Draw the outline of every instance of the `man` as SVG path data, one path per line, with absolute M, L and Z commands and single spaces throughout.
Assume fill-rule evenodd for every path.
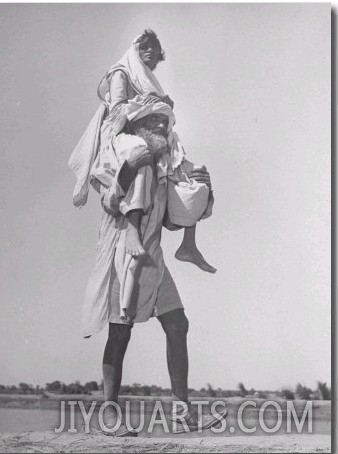
M 187 342 L 188 320 L 174 282 L 164 263 L 162 250 L 160 245 L 162 224 L 171 229 L 176 229 L 166 217 L 168 178 L 183 171 L 188 166 L 190 178 L 210 186 L 210 177 L 205 168 L 192 170 L 183 156 L 177 161 L 177 147 L 171 130 L 175 120 L 171 107 L 157 96 L 145 96 L 129 102 L 126 108 L 126 123 L 120 137 L 130 140 L 134 137 L 141 138 L 144 146 L 132 147 L 128 153 L 115 156 L 113 150 L 101 149 L 91 170 L 94 186 L 100 191 L 104 210 L 101 225 L 96 266 L 87 288 L 83 317 L 85 329 L 85 337 L 89 337 L 109 323 L 109 334 L 104 353 L 103 364 L 104 392 L 106 402 L 117 402 L 121 384 L 123 361 L 130 338 L 133 323 L 146 321 L 153 316 L 157 317 L 167 337 L 167 361 L 174 400 L 188 403 L 188 361 Z M 135 207 L 142 212 L 138 231 L 146 254 L 134 257 L 127 249 L 126 234 L 128 222 L 127 213 Z M 143 172 L 148 192 L 135 202 L 135 190 L 136 175 Z M 109 428 L 116 427 L 117 415 L 114 406 L 107 406 L 105 413 L 105 425 Z M 190 409 L 185 419 L 190 430 L 197 430 L 198 424 L 197 415 Z M 200 426 L 205 429 L 217 423 L 218 419 L 210 415 L 203 415 Z M 122 424 L 113 434 L 117 436 L 135 435 Z M 123 305 L 126 293 L 130 296 L 128 304 Z M 128 275 L 131 279 L 128 285 Z
M 100 192 L 103 209 L 95 268 L 87 287 L 83 310 L 84 337 L 89 337 L 100 331 L 109 323 L 109 333 L 103 360 L 104 393 L 106 402 L 117 402 L 121 384 L 123 361 L 130 338 L 133 324 L 146 321 L 153 316 L 157 317 L 167 337 L 167 361 L 174 400 L 188 403 L 188 361 L 187 342 L 188 320 L 174 282 L 164 262 L 162 250 L 160 245 L 162 224 L 173 231 L 177 229 L 167 216 L 168 182 L 173 178 L 179 179 L 184 172 L 191 178 L 210 187 L 210 177 L 205 168 L 196 168 L 186 160 L 177 136 L 172 130 L 175 120 L 171 105 L 162 97 L 147 94 L 136 96 L 124 105 L 124 117 L 119 120 L 119 130 L 114 129 L 115 139 L 112 147 L 110 116 L 101 125 L 102 114 L 99 110 L 70 160 L 70 165 L 77 174 L 78 182 L 74 192 L 74 204 L 86 203 L 89 179 L 96 190 Z M 146 254 L 136 255 L 131 237 L 126 235 L 128 224 L 128 213 L 134 209 L 141 211 L 137 234 L 141 240 Z M 104 417 L 106 428 L 116 428 L 117 416 L 114 406 L 107 406 Z M 198 424 L 197 416 L 190 410 L 185 418 L 190 430 L 197 430 Z M 203 415 L 199 426 L 206 429 L 219 421 L 211 415 Z M 135 435 L 122 424 L 113 434 L 117 436 Z M 211 210 L 209 205 L 202 217 L 210 216 Z M 97 143 L 99 127 L 101 139 Z M 99 142 L 99 152 L 94 154 Z M 137 146 L 127 145 L 136 142 Z M 210 206 L 213 201 L 211 193 Z

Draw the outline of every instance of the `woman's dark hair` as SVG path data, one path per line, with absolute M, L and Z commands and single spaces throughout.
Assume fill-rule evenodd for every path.
M 165 53 L 156 34 L 152 29 L 148 28 L 149 29 L 145 29 L 143 33 L 137 41 L 140 45 L 145 44 L 149 41 L 157 42 L 161 50 L 157 61 L 161 61 L 165 60 Z

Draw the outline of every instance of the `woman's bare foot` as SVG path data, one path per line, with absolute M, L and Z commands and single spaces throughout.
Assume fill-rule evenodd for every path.
M 175 254 L 176 259 L 183 261 L 194 263 L 197 266 L 202 270 L 211 273 L 216 273 L 217 269 L 208 264 L 201 253 L 199 251 L 196 246 L 190 249 L 187 248 L 182 245 L 181 245 Z
M 145 251 L 142 245 L 140 238 L 140 234 L 138 228 L 134 226 L 131 222 L 128 222 L 126 229 L 126 252 L 131 255 L 135 257 L 137 257 L 145 254 Z

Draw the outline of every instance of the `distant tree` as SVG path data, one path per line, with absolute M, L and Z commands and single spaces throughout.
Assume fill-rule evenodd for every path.
M 129 385 L 123 385 L 121 388 L 121 394 L 131 394 L 131 386 Z
M 88 393 L 89 393 L 93 391 L 98 391 L 98 383 L 95 381 L 89 381 L 91 382 L 87 382 L 84 386 L 84 390 Z
M 133 383 L 131 387 L 131 391 L 132 395 L 140 395 L 141 393 L 141 385 L 138 383 Z
M 50 383 L 46 383 L 46 388 L 45 386 L 46 391 L 54 393 L 62 393 L 64 389 L 63 385 L 60 381 L 56 380 L 56 381 Z
M 22 382 L 23 383 L 19 383 L 19 392 L 22 394 L 32 394 L 34 391 L 33 387 L 30 385 L 26 383 Z
M 320 400 L 331 400 L 331 390 L 328 388 L 326 383 L 318 381 L 317 384 L 317 388 Z
M 241 396 L 244 397 L 248 395 L 249 393 L 242 382 L 241 381 L 238 385 L 238 388 Z
M 150 391 L 151 395 L 155 396 L 158 395 L 158 389 L 157 385 L 152 384 L 150 387 Z
M 144 386 L 141 386 L 142 395 L 146 396 L 150 396 L 150 392 L 151 390 L 150 386 L 146 385 L 142 385 Z
M 77 380 L 77 381 L 66 386 L 66 393 L 69 394 L 87 394 L 86 390 L 85 390 L 84 386 L 81 385 L 80 381 Z
M 296 386 L 295 390 L 295 394 L 298 399 L 305 400 L 309 400 L 313 392 L 312 391 L 310 388 L 308 388 L 300 383 L 299 382 Z
M 215 389 L 214 389 L 210 383 L 207 383 L 207 392 L 209 397 L 217 397 L 217 393 Z
M 293 390 L 290 388 L 284 387 L 286 388 L 282 388 L 282 389 L 279 394 L 280 394 L 281 397 L 287 400 L 294 400 L 295 396 Z

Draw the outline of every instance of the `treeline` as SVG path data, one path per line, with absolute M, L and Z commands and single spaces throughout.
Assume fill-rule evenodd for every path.
M 316 390 L 309 388 L 299 383 L 294 388 L 286 387 L 276 391 L 268 391 L 256 390 L 253 388 L 247 390 L 243 383 L 239 383 L 236 390 L 224 390 L 220 388 L 215 388 L 210 384 L 198 390 L 189 387 L 189 397 L 212 397 L 216 398 L 239 397 L 251 397 L 267 399 L 270 398 L 280 398 L 290 400 L 298 399 L 305 400 L 331 400 L 331 390 L 326 383 L 318 381 Z M 78 380 L 68 385 L 57 380 L 45 385 L 45 387 L 35 386 L 25 383 L 20 383 L 19 386 L 10 386 L 0 385 L 0 394 L 5 394 L 42 395 L 49 396 L 45 393 L 62 394 L 85 394 L 89 395 L 98 391 L 103 392 L 103 381 L 99 384 L 95 381 L 86 382 L 83 386 Z M 171 389 L 154 385 L 143 385 L 135 383 L 131 385 L 122 385 L 120 394 L 134 396 L 171 396 Z
M 21 383 L 17 386 L 10 386 L 0 385 L 0 394 L 15 394 L 34 395 L 43 394 L 47 392 L 58 394 L 90 394 L 94 391 L 98 391 L 99 389 L 98 383 L 95 381 L 90 381 L 83 385 L 79 381 L 75 381 L 75 382 L 68 385 L 57 380 L 53 382 L 45 384 L 45 387 L 37 386 L 25 383 Z
M 326 383 L 318 381 L 316 389 L 311 389 L 300 383 L 295 386 L 295 388 L 289 387 L 284 387 L 280 390 L 274 392 L 268 391 L 256 391 L 252 389 L 248 391 L 245 387 L 243 383 L 239 383 L 238 388 L 240 391 L 242 397 L 248 397 L 250 396 L 262 398 L 269 398 L 273 396 L 288 400 L 331 400 L 331 390 Z
M 295 389 L 289 388 L 283 388 L 279 393 L 282 398 L 289 400 L 297 399 L 306 400 L 331 400 L 331 388 L 328 387 L 326 383 L 318 381 L 317 384 L 317 388 L 313 390 L 299 383 L 296 385 Z

